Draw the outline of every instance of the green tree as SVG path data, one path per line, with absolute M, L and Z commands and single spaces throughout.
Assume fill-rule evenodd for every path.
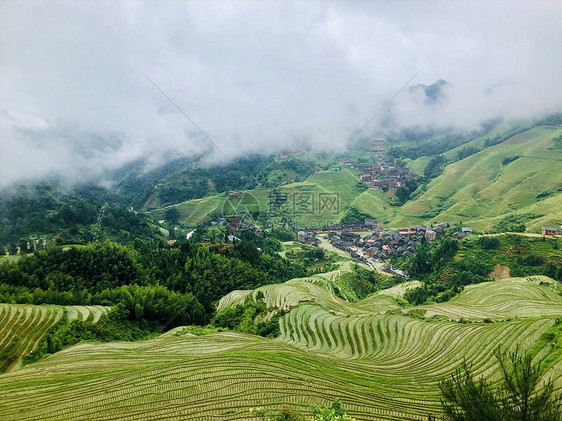
M 483 249 L 488 250 L 493 250 L 499 248 L 501 244 L 499 239 L 496 237 L 481 237 L 478 239 L 478 243 Z
M 339 400 L 335 400 L 330 407 L 313 407 L 311 411 L 313 416 L 313 421 L 353 421 L 353 419 L 348 415 L 348 411 L 343 408 Z
M 176 224 L 179 222 L 180 214 L 177 208 L 175 207 L 171 207 L 166 211 L 165 215 L 165 219 L 171 223 Z
M 447 163 L 447 159 L 442 155 L 438 155 L 431 158 L 428 163 L 424 170 L 424 177 L 426 180 L 430 180 L 440 175 L 443 171 Z
M 461 160 L 465 158 L 478 152 L 479 152 L 479 149 L 474 147 L 469 146 L 461 149 L 457 152 L 457 160 Z
M 289 408 L 285 407 L 279 411 L 271 410 L 266 410 L 262 408 L 257 409 L 256 413 L 260 417 L 260 421 L 304 421 L 304 417 Z
M 550 379 L 543 381 L 541 366 L 542 361 L 533 364 L 533 359 L 527 352 L 521 355 L 517 352 L 503 354 L 499 348 L 495 351 L 495 355 L 498 360 L 501 376 L 500 385 L 496 388 L 492 382 L 482 377 L 476 378 L 472 371 L 472 367 L 465 362 L 461 366 L 450 378 L 442 380 L 439 385 L 442 395 L 441 401 L 446 420 L 459 421 L 471 421 L 475 420 L 488 421 L 555 421 L 562 419 L 562 396 L 554 392 L 554 384 Z
M 312 406 L 310 410 L 312 417 L 312 421 L 351 421 L 355 420 L 348 415 L 348 411 L 343 408 L 339 400 L 335 400 L 330 407 Z M 255 411 L 260 418 L 260 421 L 305 421 L 304 417 L 288 407 L 285 407 L 279 411 L 259 408 Z

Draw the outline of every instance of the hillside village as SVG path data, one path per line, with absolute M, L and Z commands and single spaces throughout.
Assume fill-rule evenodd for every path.
M 349 253 L 354 260 L 358 261 L 378 263 L 387 261 L 395 255 L 400 256 L 411 256 L 414 252 L 416 243 L 424 239 L 431 244 L 438 236 L 444 236 L 451 225 L 447 222 L 442 222 L 428 227 L 422 224 L 405 228 L 390 230 L 385 230 L 374 218 L 366 218 L 362 221 L 344 221 L 338 224 L 332 224 L 325 226 L 311 226 L 297 232 L 297 241 L 302 244 L 318 247 L 321 243 L 319 235 L 324 235 L 335 248 Z M 258 237 L 263 237 L 263 229 L 241 217 L 234 217 L 230 218 L 219 218 L 211 223 L 212 226 L 226 226 L 226 240 L 231 243 L 241 240 L 236 236 L 238 231 L 245 230 L 250 231 Z M 450 236 L 459 241 L 469 241 L 474 230 L 469 226 L 462 226 L 459 231 L 449 232 Z M 562 229 L 544 226 L 541 231 L 542 235 L 558 236 Z M 211 238 L 207 236 L 202 238 L 202 242 L 211 242 Z M 370 232 L 370 234 L 361 236 L 364 232 Z
M 367 219 L 362 223 L 349 223 L 332 226 L 328 229 L 316 227 L 310 227 L 303 231 L 298 231 L 298 242 L 318 247 L 320 241 L 318 235 L 320 233 L 326 234 L 330 244 L 338 249 L 349 253 L 353 260 L 357 261 L 377 263 L 388 261 L 393 256 L 408 256 L 414 253 L 416 243 L 424 239 L 430 243 L 434 241 L 437 237 L 445 235 L 450 224 L 446 222 L 435 224 L 430 227 L 422 225 L 396 230 L 386 230 L 381 227 L 372 219 Z M 470 240 L 470 235 L 474 232 L 471 227 L 466 226 L 451 234 L 451 237 L 459 241 Z M 362 237 L 360 232 L 371 231 L 371 233 Z
M 349 165 L 363 172 L 359 177 L 360 181 L 375 189 L 394 190 L 405 185 L 405 181 L 412 178 L 418 178 L 418 176 L 412 173 L 410 168 L 396 166 L 396 164 L 392 165 L 387 163 L 388 160 L 385 155 L 386 151 L 386 140 L 372 140 L 369 151 L 374 157 L 375 163 L 357 163 L 353 164 L 349 159 L 341 160 L 340 164 Z
M 408 168 L 395 167 L 388 164 L 382 160 L 374 164 L 359 164 L 354 167 L 363 171 L 360 177 L 360 181 L 375 189 L 385 189 L 394 190 L 405 185 L 405 181 L 411 178 L 417 178 L 417 176 L 412 174 L 411 170 Z
M 448 223 L 444 222 L 428 227 L 423 225 L 415 226 L 398 230 L 375 230 L 372 234 L 362 237 L 357 234 L 342 232 L 339 236 L 335 233 L 328 234 L 332 245 L 342 250 L 358 253 L 364 257 L 379 262 L 385 261 L 394 255 L 404 255 L 408 256 L 413 254 L 416 243 L 424 239 L 431 243 L 439 236 L 445 235 L 445 230 L 449 227 Z M 451 236 L 459 240 L 468 239 L 473 230 L 469 227 L 463 227 L 461 232 L 456 232 Z

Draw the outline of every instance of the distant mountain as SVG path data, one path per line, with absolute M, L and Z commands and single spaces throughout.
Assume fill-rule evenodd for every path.
M 445 98 L 445 94 L 443 90 L 446 86 L 450 86 L 450 83 L 442 79 L 441 79 L 429 85 L 421 84 L 414 85 L 409 88 L 410 93 L 414 93 L 419 91 L 423 91 L 425 95 L 425 104 L 433 104 L 439 102 Z

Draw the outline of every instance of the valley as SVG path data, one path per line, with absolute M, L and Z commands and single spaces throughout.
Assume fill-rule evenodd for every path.
M 332 164 L 327 170 L 315 173 L 303 181 L 281 185 L 279 189 L 286 195 L 305 193 L 310 194 L 332 194 L 338 197 L 338 205 L 333 212 L 318 212 L 314 214 L 288 212 L 285 216 L 301 228 L 312 225 L 334 224 L 346 219 L 346 210 L 354 209 L 385 224 L 388 228 L 396 228 L 423 223 L 427 225 L 433 221 L 470 224 L 480 231 L 491 231 L 512 221 L 525 223 L 529 232 L 539 233 L 542 226 L 556 226 L 562 213 L 562 157 L 554 147 L 554 139 L 562 135 L 562 129 L 557 126 L 544 126 L 533 128 L 510 137 L 498 144 L 484 147 L 484 138 L 477 138 L 443 154 L 451 163 L 445 167 L 443 172 L 413 194 L 413 198 L 400 207 L 390 199 L 392 195 L 379 189 L 365 189 L 357 185 L 360 171 L 340 164 Z M 172 205 L 180 211 L 180 222 L 194 226 L 210 222 L 213 214 L 220 210 L 227 196 L 223 194 Z M 267 189 L 247 190 L 256 199 L 256 207 L 261 212 L 264 224 L 280 215 L 269 212 Z M 415 174 L 422 174 L 428 158 L 423 157 L 406 163 Z M 478 152 L 459 160 L 456 155 L 463 148 L 475 148 Z M 148 210 L 156 219 L 164 219 L 166 208 Z M 508 157 L 517 157 L 512 162 L 501 164 Z M 365 152 L 372 155 L 372 163 L 376 162 L 373 152 Z M 418 161 L 425 161 L 425 165 L 418 166 Z
M 562 421 L 562 98 L 561 1 L 443 1 L 101 0 L 1 0 L 0 19 L 0 421 Z
M 253 158 L 239 163 L 255 174 L 255 179 L 241 178 L 236 165 L 224 169 L 232 176 L 222 185 L 215 168 L 171 166 L 167 174 L 127 174 L 113 191 L 79 185 L 71 194 L 54 186 L 21 187 L 4 201 L 3 240 L 13 239 L 0 265 L 0 420 L 31 420 L 86 419 L 126 419 L 261 420 L 259 413 L 287 408 L 305 415 L 311 406 L 340 401 L 354 420 L 422 420 L 443 414 L 439 385 L 465 362 L 495 385 L 500 379 L 496 350 L 525 352 L 534 361 L 541 361 L 541 381 L 552 381 L 554 396 L 562 393 L 562 239 L 556 234 L 562 218 L 562 159 L 554 141 L 562 134 L 560 126 L 537 126 L 517 130 L 497 128 L 487 135 L 469 139 L 440 155 L 414 157 L 418 147 L 406 142 L 388 150 L 378 141 L 375 156 L 368 140 L 333 160 L 309 153 L 283 157 Z M 440 135 L 423 140 L 436 148 L 447 138 Z M 192 183 L 188 195 L 202 196 L 185 201 L 178 200 L 186 191 L 182 183 Z M 133 208 L 125 209 L 123 199 L 134 200 Z M 207 189 L 201 182 L 202 177 L 212 177 Z

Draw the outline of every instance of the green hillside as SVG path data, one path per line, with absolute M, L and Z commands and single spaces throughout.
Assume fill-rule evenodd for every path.
M 256 205 L 249 210 L 258 210 L 265 219 L 271 218 L 286 217 L 302 226 L 315 225 L 332 222 L 339 222 L 343 216 L 347 207 L 365 190 L 358 185 L 357 175 L 345 168 L 328 171 L 318 171 L 303 181 L 283 185 L 278 188 L 278 192 L 286 198 L 285 204 L 278 211 L 271 211 L 270 202 L 273 189 L 256 189 L 211 196 L 200 199 L 196 199 L 163 208 L 156 209 L 149 212 L 155 219 L 164 219 L 167 210 L 172 207 L 177 208 L 180 215 L 179 222 L 194 226 L 209 221 L 211 217 L 222 215 L 224 209 L 231 210 L 229 203 L 237 207 L 239 197 L 243 196 L 255 201 Z M 322 201 L 326 197 L 334 204 L 327 208 Z M 375 198 L 367 203 L 377 203 Z M 385 212 L 380 204 L 381 212 Z M 365 208 L 364 204 L 358 207 Z M 302 201 L 307 198 L 307 203 Z
M 426 420 L 428 412 L 440 412 L 437 380 L 449 374 L 465 359 L 474 366 L 476 373 L 494 377 L 498 373 L 493 351 L 498 345 L 513 350 L 517 346 L 545 359 L 544 374 L 554 379 L 556 390 L 562 390 L 562 337 L 553 313 L 562 314 L 562 299 L 552 280 L 546 278 L 512 279 L 472 286 L 447 305 L 465 308 L 463 324 L 454 320 L 459 313 L 439 305 L 404 309 L 397 300 L 392 309 L 379 307 L 381 300 L 395 300 L 410 284 L 395 288 L 387 294 L 383 291 L 355 304 L 344 302 L 331 291 L 337 272 L 261 287 L 252 294 L 262 290 L 268 307 L 291 309 L 280 321 L 281 335 L 274 340 L 232 332 L 195 336 L 179 328 L 148 341 L 131 343 L 81 344 L 58 353 L 23 369 L 0 376 L 0 420 L 87 419 L 95 411 L 96 419 L 163 419 L 232 420 L 257 419 L 252 408 L 280 408 L 284 403 L 305 413 L 311 404 L 326 405 L 337 397 L 357 420 Z M 231 305 L 252 292 L 231 293 L 221 307 Z M 430 310 L 437 314 L 454 313 L 452 321 L 445 317 L 422 318 L 417 313 Z M 497 316 L 495 323 L 482 321 L 482 311 Z M 519 311 L 529 303 L 533 303 L 533 312 Z
M 562 129 L 557 127 L 536 127 L 530 130 L 512 137 L 498 145 L 492 146 L 446 167 L 444 173 L 429 183 L 427 190 L 415 200 L 405 204 L 392 221 L 392 225 L 399 226 L 426 221 L 461 221 L 481 230 L 490 229 L 502 219 L 508 217 L 518 217 L 524 219 L 528 230 L 535 231 L 542 225 L 556 225 L 562 222 L 562 171 L 562 151 L 553 147 L 553 139 L 562 134 Z M 516 158 L 512 162 L 506 163 L 505 158 Z
M 489 147 L 486 142 L 497 137 L 503 139 L 509 136 L 510 128 L 497 128 L 484 136 L 476 138 L 444 153 L 447 159 L 456 161 L 458 153 L 468 148 L 478 152 L 447 166 L 442 174 L 433 180 L 416 196 L 402 207 L 389 205 L 386 199 L 392 194 L 372 189 L 367 190 L 358 183 L 357 174 L 346 168 L 315 172 L 303 181 L 278 186 L 278 191 L 288 198 L 282 211 L 270 212 L 269 204 L 271 189 L 256 189 L 246 191 L 257 200 L 257 208 L 262 214 L 263 221 L 280 216 L 289 218 L 300 226 L 321 224 L 341 221 L 348 209 L 352 208 L 396 227 L 431 221 L 465 222 L 480 230 L 491 229 L 503 219 L 510 218 L 516 221 L 526 223 L 528 231 L 537 231 L 542 225 L 556 225 L 562 223 L 562 156 L 562 150 L 554 146 L 553 139 L 562 135 L 561 127 L 537 126 Z M 225 202 L 234 201 L 239 193 L 229 193 L 191 200 L 174 205 L 179 211 L 181 223 L 193 226 L 209 221 L 211 217 L 221 214 Z M 423 156 L 414 160 L 407 159 L 407 164 L 416 173 L 421 174 L 429 161 L 428 157 Z M 331 195 L 337 198 L 337 205 L 328 211 L 320 206 L 321 195 Z M 164 219 L 169 206 L 149 211 L 155 219 Z M 307 194 L 313 197 L 310 208 L 300 200 Z
M 407 167 L 411 169 L 414 174 L 421 176 L 423 176 L 424 170 L 428 163 L 430 159 L 430 157 L 426 156 L 422 156 L 422 157 L 412 160 L 408 159 L 406 160 L 407 166 Z
M 350 206 L 355 208 L 360 212 L 370 215 L 380 221 L 389 221 L 397 210 L 399 208 L 389 206 L 384 198 L 384 192 L 379 189 L 369 189 L 357 196 L 350 204 Z
M 344 169 L 337 171 L 323 171 L 317 172 L 309 177 L 306 181 L 306 183 L 312 183 L 319 192 L 334 192 L 338 193 L 343 204 L 348 204 L 357 196 L 358 192 L 354 187 L 357 185 L 358 179 L 356 175 L 345 167 Z M 284 186 L 282 188 L 290 190 L 293 188 L 298 187 L 298 182 Z
M 484 135 L 471 140 L 461 145 L 451 149 L 443 153 L 446 158 L 450 160 L 456 160 L 458 156 L 458 153 L 467 148 L 474 148 L 480 150 L 487 148 L 486 142 L 492 140 L 497 137 L 502 139 L 511 136 L 509 135 L 525 130 L 515 125 L 511 126 L 499 126 L 493 129 L 489 132 Z
M 159 220 L 164 219 L 167 210 L 172 207 L 178 209 L 180 216 L 179 220 L 184 223 L 189 223 L 198 224 L 205 220 L 211 212 L 220 207 L 225 198 L 218 195 L 214 196 L 211 196 L 200 199 L 196 199 L 153 211 L 149 212 L 150 215 Z

